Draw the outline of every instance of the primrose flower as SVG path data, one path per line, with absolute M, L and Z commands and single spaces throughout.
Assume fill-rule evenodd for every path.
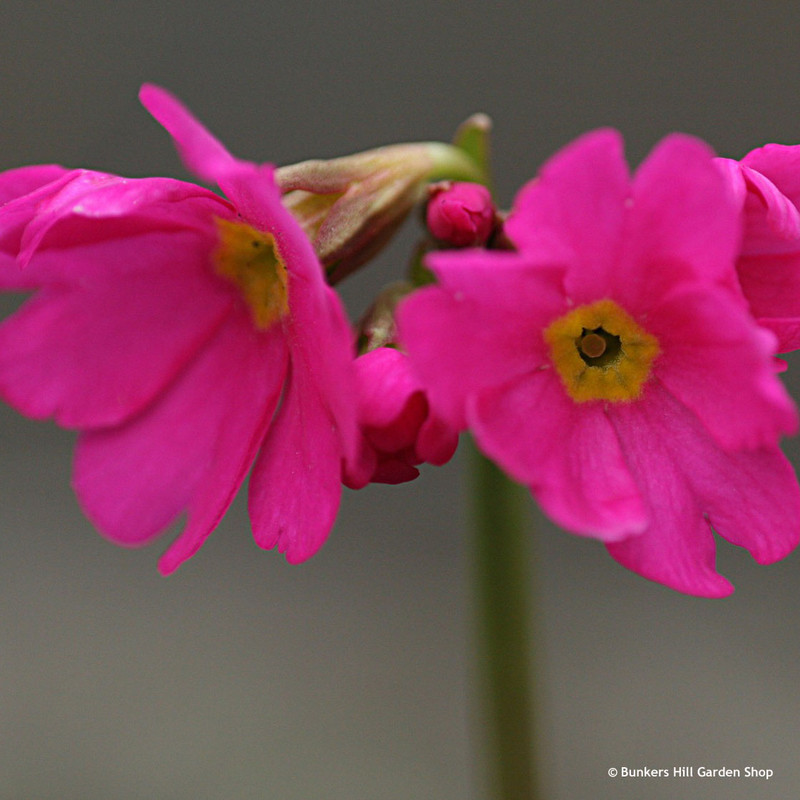
M 423 388 L 413 372 L 405 354 L 392 347 L 379 347 L 357 358 L 355 362 L 358 392 L 358 416 L 363 437 L 360 464 L 347 464 L 343 481 L 352 488 L 360 488 L 368 482 L 395 484 L 412 480 L 419 475 L 418 465 L 425 462 L 440 466 L 452 458 L 458 444 L 458 434 L 431 411 Z
M 743 211 L 744 223 L 741 251 L 737 263 L 738 278 L 753 314 L 761 325 L 773 331 L 777 338 L 776 352 L 785 352 L 800 348 L 800 209 L 800 147 L 770 144 L 751 152 L 739 162 L 721 158 L 718 162 L 728 177 Z
M 454 251 L 429 255 L 428 263 L 440 282 L 408 297 L 398 308 L 398 334 L 426 388 L 434 411 L 456 429 L 470 428 L 479 446 L 513 477 L 527 485 L 546 511 L 567 529 L 603 540 L 614 559 L 642 575 L 688 594 L 726 596 L 733 586 L 716 572 L 714 532 L 747 549 L 760 564 L 787 556 L 800 539 L 800 493 L 791 467 L 778 447 L 779 435 L 797 430 L 796 412 L 774 371 L 775 336 L 756 325 L 736 287 L 734 267 L 740 235 L 740 211 L 707 147 L 691 137 L 672 135 L 657 147 L 631 180 L 617 132 L 604 130 L 587 135 L 557 154 L 519 194 L 504 230 L 518 252 Z
M 48 418 L 80 432 L 74 466 L 74 486 L 85 512 L 109 539 L 129 547 L 149 542 L 184 512 L 185 526 L 160 560 L 159 569 L 168 574 L 193 555 L 220 521 L 252 465 L 248 504 L 256 541 L 264 548 L 277 547 L 293 563 L 311 557 L 325 541 L 339 506 L 341 460 L 356 457 L 358 445 L 351 332 L 336 294 L 327 286 L 310 242 L 282 203 L 270 167 L 236 160 L 165 90 L 143 87 L 141 101 L 172 135 L 189 168 L 222 188 L 225 198 L 194 184 L 162 178 L 130 180 L 102 173 L 41 167 L 0 177 L 7 202 L 0 210 L 0 250 L 18 263 L 2 269 L 2 287 L 34 291 L 33 297 L 0 327 L 0 395 L 30 418 Z

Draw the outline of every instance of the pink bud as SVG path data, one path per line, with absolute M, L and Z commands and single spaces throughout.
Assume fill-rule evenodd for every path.
M 495 209 L 490 193 L 487 188 L 480 184 L 463 182 L 445 182 L 431 187 L 431 196 L 427 209 L 427 226 L 432 235 L 441 241 L 456 247 L 479 246 L 485 244 L 493 230 L 495 222 Z
M 358 416 L 362 438 L 360 455 L 353 462 L 344 464 L 343 481 L 350 488 L 361 488 L 369 482 L 396 484 L 412 480 L 419 475 L 417 466 L 424 462 L 439 465 L 446 463 L 454 454 L 458 441 L 458 433 L 439 418 L 430 408 L 426 394 L 412 370 L 407 355 L 391 347 L 378 347 L 357 358 L 355 368 L 358 393 Z

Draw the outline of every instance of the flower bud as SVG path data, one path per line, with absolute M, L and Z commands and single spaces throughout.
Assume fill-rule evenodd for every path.
M 284 205 L 291 211 L 312 241 L 331 283 L 338 281 L 370 259 L 387 243 L 413 206 L 425 199 L 426 183 L 447 178 L 469 180 L 483 180 L 482 170 L 465 151 L 456 146 L 434 142 L 386 146 L 349 156 L 327 160 L 311 160 L 277 169 L 276 180 L 283 194 Z
M 396 484 L 412 480 L 419 475 L 418 466 L 423 463 L 442 465 L 451 459 L 458 444 L 458 434 L 431 411 L 424 388 L 415 375 L 405 354 L 391 347 L 379 347 L 355 359 L 358 399 L 358 417 L 362 440 L 358 458 L 343 464 L 343 481 L 350 488 L 358 489 L 370 482 Z
M 496 218 L 496 210 L 489 191 L 485 186 L 476 183 L 454 182 L 447 181 L 430 187 L 430 199 L 427 207 L 426 220 L 429 231 L 438 240 L 454 247 L 472 247 L 484 245 L 494 230 Z

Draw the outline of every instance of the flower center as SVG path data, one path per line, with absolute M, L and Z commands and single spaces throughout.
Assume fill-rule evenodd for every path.
M 632 317 L 613 301 L 606 299 L 588 305 L 580 306 L 552 322 L 544 332 L 544 337 L 550 348 L 552 361 L 569 395 L 577 402 L 596 400 L 617 401 L 629 401 L 639 397 L 644 384 L 650 376 L 652 363 L 660 351 L 657 339 L 642 328 Z
M 219 244 L 214 254 L 214 263 L 217 273 L 235 283 L 249 307 L 256 328 L 267 329 L 288 312 L 288 277 L 286 267 L 279 254 L 271 234 L 257 230 L 246 224 L 217 218 L 216 222 L 219 235 Z

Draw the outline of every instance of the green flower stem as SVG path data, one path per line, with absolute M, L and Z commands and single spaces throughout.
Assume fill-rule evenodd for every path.
M 479 674 L 483 687 L 484 715 L 492 795 L 497 800 L 536 800 L 538 776 L 534 762 L 533 693 L 529 635 L 530 622 L 531 531 L 527 510 L 529 501 L 525 490 L 513 482 L 472 446 L 472 490 L 476 540 L 474 557 L 477 594 Z

